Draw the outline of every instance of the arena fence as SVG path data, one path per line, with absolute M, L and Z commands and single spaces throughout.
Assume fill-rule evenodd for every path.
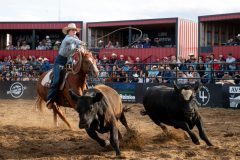
M 205 84 L 197 94 L 196 96 L 198 104 L 203 107 L 215 107 L 232 108 L 236 108 L 240 109 L 240 85 L 232 85 L 210 84 Z M 0 84 L 0 99 L 13 99 L 11 100 L 20 99 L 34 99 L 37 97 L 36 86 L 36 81 L 2 81 Z M 105 84 L 115 89 L 120 95 L 123 101 L 123 102 L 138 103 L 142 103 L 142 99 L 147 87 L 158 85 L 158 83 L 107 83 Z

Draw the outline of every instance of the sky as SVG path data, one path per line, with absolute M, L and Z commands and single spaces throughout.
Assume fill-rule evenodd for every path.
M 198 16 L 207 15 L 240 12 L 240 0 L 84 0 L 86 1 L 80 0 L 0 0 L 1 4 L 0 15 L 0 22 L 13 21 L 74 21 L 95 22 L 106 21 L 129 20 L 147 19 L 164 18 L 169 18 L 176 17 L 193 20 L 197 22 Z

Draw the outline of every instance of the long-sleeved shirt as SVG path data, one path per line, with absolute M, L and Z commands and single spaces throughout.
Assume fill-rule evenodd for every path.
M 78 39 L 79 38 L 75 36 L 75 37 L 68 35 L 66 35 L 63 41 L 62 42 L 62 43 L 59 50 L 59 55 L 60 55 L 69 59 L 73 54 L 74 53 L 76 48 L 78 48 L 82 43 L 82 41 Z

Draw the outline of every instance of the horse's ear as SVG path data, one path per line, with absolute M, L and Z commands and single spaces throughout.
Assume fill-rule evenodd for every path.
M 101 92 L 97 91 L 93 99 L 95 104 L 95 102 L 99 102 L 103 97 L 103 94 Z
M 72 100 L 76 102 L 78 99 L 79 98 L 81 97 L 73 91 L 71 90 L 69 90 L 69 95 L 71 96 Z

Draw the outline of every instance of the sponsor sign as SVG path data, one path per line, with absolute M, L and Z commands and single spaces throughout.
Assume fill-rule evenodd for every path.
M 20 82 L 17 82 L 13 83 L 10 87 L 10 88 L 7 92 L 7 94 L 9 94 L 14 98 L 20 98 L 23 94 L 25 89 L 26 91 L 27 87 L 22 85 Z
M 209 90 L 206 86 L 203 86 L 197 94 L 197 98 L 196 96 L 197 100 L 197 102 L 199 105 L 206 106 L 209 102 L 211 96 Z
M 229 86 L 229 106 L 232 108 L 240 108 L 240 86 Z
M 132 83 L 107 83 L 109 84 L 105 84 L 111 87 L 117 91 L 121 98 L 123 102 L 136 102 L 135 94 L 136 84 Z

